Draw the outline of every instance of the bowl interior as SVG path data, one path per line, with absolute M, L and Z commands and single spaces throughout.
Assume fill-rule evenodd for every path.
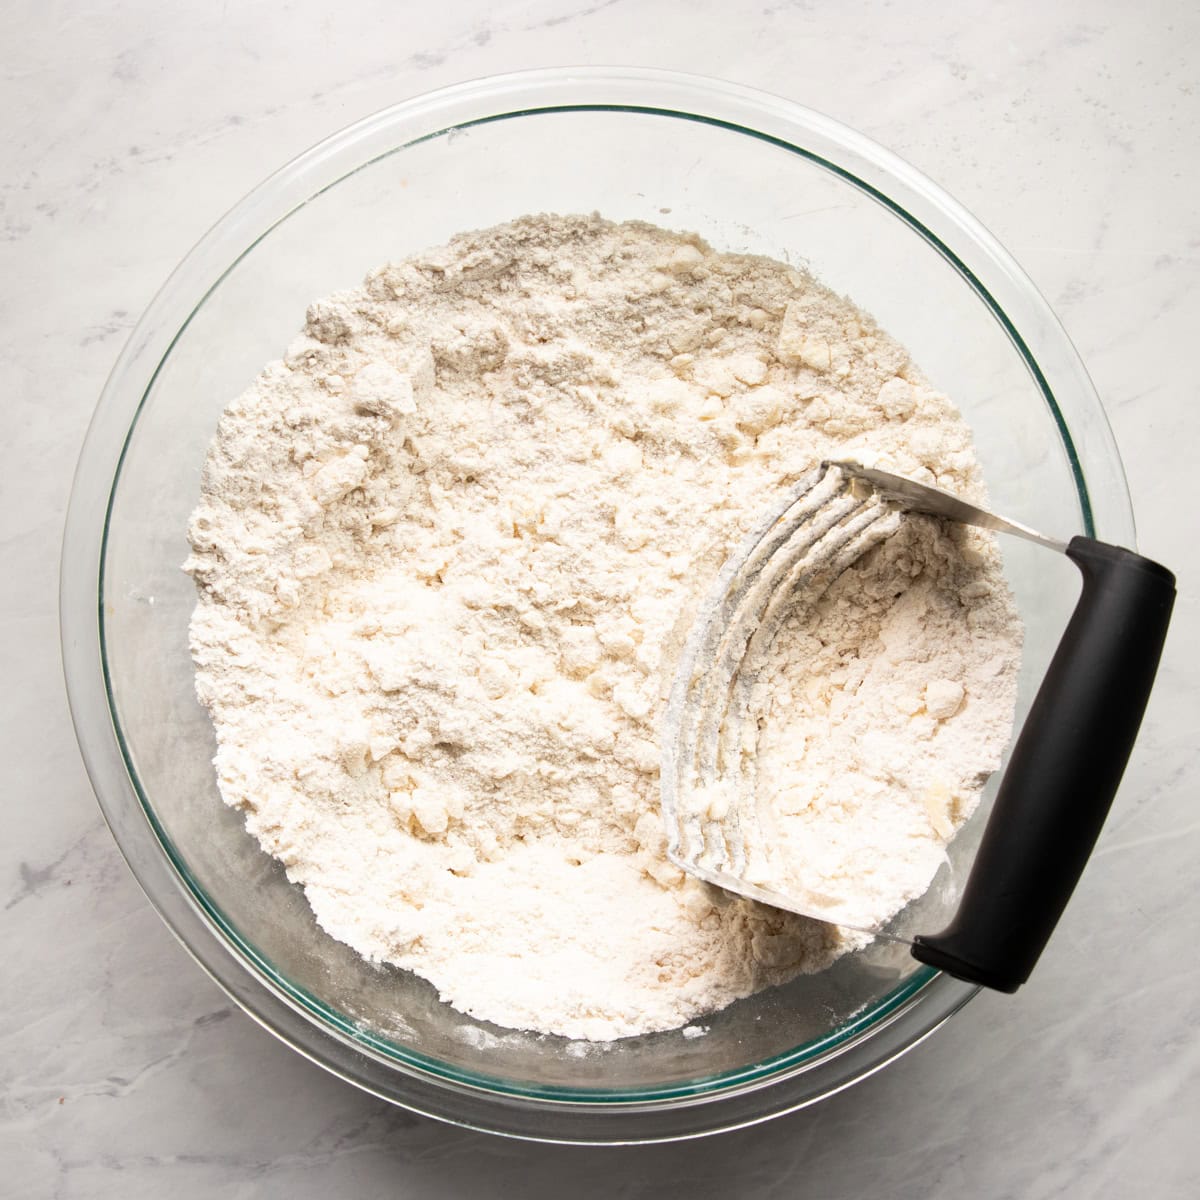
M 207 716 L 194 697 L 186 630 L 195 592 L 180 568 L 187 554 L 185 524 L 198 495 L 201 465 L 220 412 L 295 335 L 313 298 L 359 283 L 369 269 L 444 241 L 453 233 L 540 211 L 590 212 L 695 230 L 721 250 L 761 253 L 809 267 L 823 282 L 848 295 L 910 349 L 929 379 L 956 401 L 972 428 L 996 510 L 1065 536 L 1087 528 L 1088 499 L 1061 416 L 996 305 L 926 230 L 848 172 L 807 148 L 711 119 L 662 110 L 576 106 L 495 114 L 367 154 L 335 182 L 315 181 L 305 200 L 267 230 L 247 233 L 242 253 L 196 304 L 145 390 L 114 482 L 102 548 L 101 636 L 110 707 L 131 777 L 150 821 L 190 894 L 244 962 L 314 1021 L 380 1060 L 505 1092 L 602 1101 L 705 1092 L 816 1060 L 873 1028 L 927 985 L 933 974 L 886 944 L 704 1018 L 702 1038 L 671 1032 L 596 1046 L 488 1026 L 441 1003 L 431 985 L 404 972 L 372 967 L 317 928 L 304 898 L 220 802 L 210 762 L 215 745 Z M 1019 720 L 1062 629 L 1077 589 L 1069 566 L 1044 550 L 1008 542 L 1005 565 L 1028 629 Z M 936 923 L 942 894 L 936 888 L 920 919 Z

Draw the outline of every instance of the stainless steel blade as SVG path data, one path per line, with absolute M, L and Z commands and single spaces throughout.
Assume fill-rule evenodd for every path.
M 663 723 L 661 793 L 670 859 L 688 872 L 740 895 L 822 920 L 861 929 L 851 900 L 808 892 L 789 896 L 773 891 L 765 880 L 748 877 L 748 848 L 764 839 L 755 807 L 756 773 L 752 734 L 747 738 L 748 697 L 768 662 L 770 647 L 785 615 L 800 593 L 816 597 L 870 548 L 896 532 L 902 510 L 918 511 L 991 530 L 1010 533 L 1062 553 L 1066 544 L 932 487 L 851 461 L 824 461 L 789 488 L 734 550 L 701 604 L 678 664 Z
M 987 529 L 1011 534 L 1060 552 L 1065 552 L 1067 543 L 1036 531 L 1016 521 L 984 510 L 942 490 L 899 476 L 850 461 L 829 460 L 821 465 L 837 467 L 853 478 L 867 483 L 881 497 L 905 509 L 918 511 Z

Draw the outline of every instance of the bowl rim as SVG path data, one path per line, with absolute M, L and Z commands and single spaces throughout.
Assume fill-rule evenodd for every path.
M 973 996 L 978 989 L 923 967 L 869 1012 L 817 1042 L 727 1075 L 628 1095 L 593 1089 L 515 1089 L 506 1081 L 437 1070 L 436 1061 L 407 1051 L 399 1060 L 366 1031 L 333 1020 L 257 955 L 192 879 L 137 781 L 109 686 L 104 639 L 104 555 L 112 504 L 132 431 L 161 368 L 190 320 L 241 257 L 310 199 L 381 158 L 433 137 L 509 118 L 573 111 L 629 112 L 696 121 L 754 137 L 800 155 L 833 172 L 894 212 L 943 256 L 986 303 L 1031 371 L 1054 417 L 1079 491 L 1083 530 L 1133 545 L 1133 525 L 1119 456 L 1091 382 L 1060 324 L 1022 270 L 974 218 L 914 168 L 854 130 L 798 104 L 740 85 L 655 68 L 597 67 L 527 70 L 457 84 L 390 106 L 324 139 L 264 180 L 210 229 L 167 279 L 138 322 L 105 385 L 80 453 L 68 510 L 60 572 L 60 626 L 69 704 L 84 762 L 106 820 L 142 889 L 181 943 L 226 992 L 259 1023 L 318 1064 L 378 1096 L 442 1119 L 516 1136 L 568 1141 L 664 1140 L 748 1124 L 813 1102 L 871 1073 L 922 1039 Z M 1060 402 L 1079 416 L 1072 431 Z

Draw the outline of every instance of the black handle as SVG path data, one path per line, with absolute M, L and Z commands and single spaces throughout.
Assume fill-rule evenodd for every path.
M 1083 572 L 1083 590 L 1016 743 L 954 919 L 942 933 L 914 937 L 913 957 L 962 979 L 1011 993 L 1027 980 L 1071 896 L 1105 820 L 1139 729 L 1161 654 L 1175 596 L 1175 578 L 1166 568 L 1133 552 L 1083 537 L 1075 537 L 1065 551 Z

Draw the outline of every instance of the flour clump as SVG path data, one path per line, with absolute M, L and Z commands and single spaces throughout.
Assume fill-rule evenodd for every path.
M 860 458 L 976 498 L 982 485 L 966 424 L 869 317 L 804 274 L 763 258 L 717 253 L 696 237 L 597 217 L 537 216 L 469 235 L 372 273 L 361 287 L 312 304 L 302 333 L 221 416 L 188 532 L 199 599 L 190 630 L 198 693 L 215 722 L 220 793 L 305 893 L 322 928 L 371 959 L 415 970 L 461 1011 L 504 1025 L 597 1040 L 680 1027 L 756 990 L 828 966 L 863 937 L 728 895 L 684 875 L 667 860 L 658 796 L 659 723 L 688 609 L 775 494 L 822 458 Z M 876 908 L 894 911 L 928 884 L 948 839 L 971 811 L 1010 734 L 1020 631 L 991 539 L 912 517 L 785 627 L 761 713 L 763 769 L 792 852 L 834 878 L 867 850 L 877 863 L 864 882 Z

